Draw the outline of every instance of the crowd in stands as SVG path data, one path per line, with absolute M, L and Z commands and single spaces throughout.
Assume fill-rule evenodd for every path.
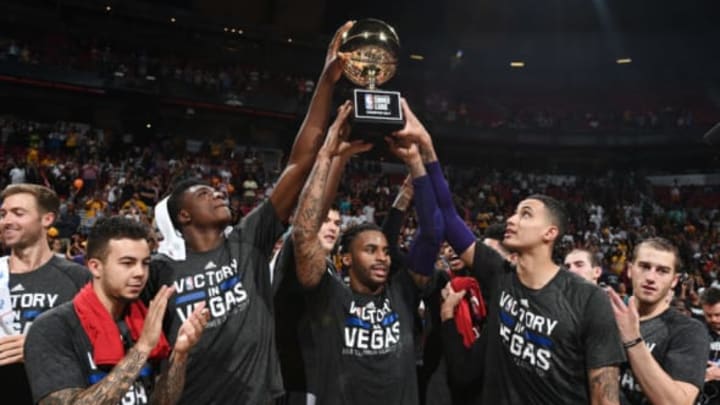
M 48 185 L 57 191 L 62 199 L 60 215 L 51 231 L 53 249 L 59 254 L 81 262 L 83 258 L 84 238 L 96 219 L 102 216 L 119 214 L 152 224 L 153 207 L 176 179 L 194 176 L 206 180 L 229 195 L 236 222 L 268 196 L 279 166 L 269 167 L 251 148 L 220 141 L 209 141 L 213 147 L 186 146 L 178 150 L 158 142 L 145 147 L 112 147 L 106 132 L 85 124 L 61 122 L 46 124 L 2 116 L 0 120 L 2 159 L 0 163 L 0 189 L 11 183 L 29 182 Z M 557 247 L 557 261 L 573 247 L 588 247 L 596 253 L 602 265 L 606 282 L 616 286 L 629 285 L 623 276 L 629 255 L 638 241 L 651 236 L 664 236 L 678 245 L 692 288 L 684 292 L 697 302 L 699 289 L 717 283 L 720 261 L 719 240 L 720 222 L 720 192 L 717 187 L 682 186 L 656 187 L 640 174 L 611 172 L 599 178 L 569 175 L 490 171 L 449 166 L 447 172 L 459 212 L 476 235 L 481 236 L 490 224 L 504 222 L 522 197 L 541 192 L 565 202 L 570 218 L 570 228 Z M 357 159 L 350 163 L 335 201 L 341 214 L 343 228 L 362 222 L 382 223 L 403 179 L 401 175 L 384 172 L 379 163 Z M 416 229 L 415 220 L 411 214 L 402 231 L 400 245 L 407 248 Z M 186 153 L 189 147 L 196 153 Z
M 194 176 L 208 179 L 213 185 L 226 191 L 231 196 L 234 210 L 240 215 L 247 213 L 269 190 L 268 179 L 277 172 L 265 173 L 266 168 L 250 148 L 236 159 L 217 159 L 230 156 L 236 149 L 230 150 L 221 141 L 213 142 L 206 153 L 188 154 L 181 157 L 172 155 L 173 148 L 159 142 L 147 147 L 110 147 L 115 144 L 102 131 L 83 124 L 61 122 L 46 124 L 3 117 L 0 121 L 1 145 L 2 152 L 0 189 L 10 184 L 27 182 L 46 185 L 56 190 L 63 201 L 54 231 L 59 239 L 66 241 L 82 239 L 98 217 L 119 214 L 151 224 L 153 215 L 152 209 L 174 179 Z M 81 243 L 65 243 L 65 247 L 74 257 Z M 192 140 L 186 140 L 185 150 L 193 150 Z
M 167 402 L 276 403 L 280 403 L 336 401 L 340 398 L 409 404 L 439 403 L 434 397 L 457 403 L 476 395 L 483 403 L 520 402 L 576 403 L 614 400 L 618 388 L 657 401 L 645 378 L 657 362 L 673 381 L 702 389 L 704 405 L 719 392 L 703 393 L 703 381 L 720 380 L 718 349 L 706 365 L 708 340 L 702 324 L 672 311 L 656 317 L 668 304 L 707 324 L 715 348 L 720 342 L 720 327 L 710 321 L 708 296 L 720 293 L 720 175 L 653 171 L 641 161 L 607 159 L 603 156 L 653 144 L 642 135 L 670 135 L 675 138 L 652 152 L 673 154 L 685 135 L 703 131 L 719 111 L 704 98 L 675 94 L 646 99 L 642 96 L 582 98 L 561 92 L 544 98 L 496 88 L 474 94 L 453 84 L 415 82 L 401 90 L 420 118 L 403 104 L 405 127 L 388 138 L 389 152 L 378 138 L 371 153 L 358 155 L 344 125 L 353 110 L 348 101 L 339 108 L 336 122 L 326 131 L 329 108 L 348 94 L 349 86 L 336 86 L 343 63 L 337 45 L 354 23 L 348 21 L 331 43 L 323 72 L 317 84 L 301 66 L 270 62 L 272 58 L 295 58 L 294 43 L 276 57 L 263 39 L 251 46 L 244 37 L 212 46 L 212 36 L 186 30 L 188 43 L 164 46 L 162 36 L 133 44 L 109 26 L 99 39 L 83 39 L 80 26 L 22 36 L 0 29 L 0 85 L 10 92 L 0 110 L 0 185 L 4 233 L 0 237 L 0 279 L 13 274 L 0 299 L 15 312 L 0 311 L 1 361 L 13 349 L 14 374 L 31 383 L 34 402 L 107 395 L 108 385 L 119 394 L 131 378 L 148 387 L 132 388 L 123 395 Z M 52 327 L 70 304 L 45 312 L 14 303 L 41 296 L 17 277 L 44 267 L 55 260 L 95 280 L 76 295 L 67 314 L 82 327 Z M 77 351 L 80 368 L 88 359 L 92 374 L 68 385 L 63 372 L 46 372 L 67 349 Z M 460 158 L 472 133 L 490 140 L 482 156 L 464 167 Z M 27 223 L 46 264 L 20 262 Z M 104 348 L 107 335 L 118 346 L 112 362 L 100 362 L 88 349 Z M 105 224 L 112 222 L 137 229 L 137 236 L 104 237 Z M 547 162 L 522 159 L 533 134 L 545 142 L 533 154 L 547 153 Z M 169 236 L 184 238 L 163 258 L 160 241 Z M 27 119 L 56 98 L 69 104 L 41 112 L 44 120 Z M 684 385 L 661 384 L 667 393 L 697 396 Z M 25 194 L 33 194 L 40 216 L 27 216 Z M 346 375 L 367 385 L 345 396 Z M 684 361 L 694 371 L 687 382 L 674 367 Z M 290 151 L 286 134 L 296 123 L 302 127 Z M 104 327 L 102 339 L 84 337 L 96 324 Z M 391 217 L 397 225 L 392 233 L 375 227 Z M 603 148 L 585 164 L 589 141 Z M 334 171 L 340 162 L 344 171 L 335 195 Z M 594 277 L 577 277 L 572 266 L 587 267 Z M 340 225 L 324 203 L 332 194 Z M 52 204 L 43 204 L 40 197 L 22 188 L 52 195 Z M 565 256 L 581 248 L 583 266 Z M 289 371 L 305 367 L 299 385 Z M 268 56 L 255 61 L 244 45 Z M 103 318 L 89 319 L 86 311 L 99 308 Z M 83 116 L 88 122 L 47 120 Z M 191 354 L 206 324 L 205 341 Z M 110 280 L 121 266 L 126 280 Z M 343 350 L 325 350 L 344 338 Z M 167 32 L 168 43 L 183 35 Z M 504 152 L 506 144 L 526 149 Z M 154 210 L 165 205 L 164 220 Z M 696 144 L 685 153 L 694 160 Z
M 210 60 L 203 60 L 200 56 L 183 58 L 173 54 L 153 55 L 144 50 L 126 51 L 94 41 L 77 43 L 62 36 L 53 36 L 52 38 L 29 45 L 24 42 L 21 46 L 13 39 L 0 40 L 0 60 L 7 60 L 27 64 L 57 66 L 71 70 L 96 73 L 109 80 L 120 82 L 126 86 L 143 88 L 157 83 L 187 85 L 197 90 L 225 96 L 227 105 L 244 106 L 246 96 L 259 93 L 270 93 L 278 96 L 295 97 L 304 102 L 308 101 L 314 90 L 315 84 L 313 79 L 301 75 L 264 69 L 251 63 L 243 63 L 228 61 L 219 63 L 217 57 Z
M 592 109 L 580 109 L 576 107 L 557 107 L 497 106 L 498 101 L 488 102 L 479 101 L 475 103 L 463 102 L 449 102 L 447 98 L 433 94 L 425 99 L 425 114 L 431 119 L 488 129 L 576 131 L 615 131 L 620 130 L 653 131 L 668 129 L 680 130 L 695 127 L 692 111 L 680 109 L 671 106 L 650 108 L 614 110 L 610 109 L 603 111 Z M 491 102 L 496 107 L 490 107 Z
M 179 56 L 171 53 L 162 55 L 142 50 L 124 50 L 119 46 L 93 41 L 75 41 L 58 34 L 44 40 L 22 41 L 0 36 L 0 61 L 16 61 L 20 63 L 61 67 L 71 70 L 98 73 L 110 83 L 121 83 L 125 86 L 144 88 L 158 84 L 187 86 L 200 94 L 213 94 L 222 98 L 227 105 L 245 106 L 254 94 L 271 95 L 284 99 L 295 99 L 298 114 L 306 108 L 315 87 L 314 79 L 308 75 L 295 73 L 230 59 L 219 62 L 217 56 L 204 61 L 202 56 Z M 541 102 L 537 103 L 521 102 L 511 99 L 486 99 L 475 96 L 466 97 L 425 86 L 430 89 L 425 94 L 414 94 L 415 88 L 405 89 L 405 95 L 424 101 L 416 104 L 427 122 L 464 126 L 481 129 L 587 132 L 628 131 L 647 132 L 701 127 L 708 121 L 717 120 L 717 112 L 699 102 L 700 107 L 680 108 L 672 104 L 637 102 L 620 103 L 610 102 L 605 105 L 599 102 L 580 106 L 571 101 L 552 103 Z M 693 108 L 699 108 L 699 120 L 695 114 Z

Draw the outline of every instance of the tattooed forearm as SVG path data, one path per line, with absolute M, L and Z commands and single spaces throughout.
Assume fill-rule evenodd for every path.
M 293 227 L 293 234 L 297 276 L 301 284 L 307 287 L 313 287 L 319 282 L 325 270 L 325 254 L 317 237 L 317 233 L 323 220 L 323 202 L 331 161 L 330 157 L 320 153 L 307 181 L 301 193 Z
M 187 359 L 187 355 L 177 355 L 174 352 L 170 359 L 168 368 L 159 378 L 152 395 L 151 400 L 151 404 L 156 405 L 169 405 L 177 403 L 182 394 L 185 382 Z
M 51 393 L 39 401 L 39 405 L 58 405 L 69 404 L 74 403 L 76 396 L 84 390 L 77 388 L 71 388 L 69 389 L 65 389 Z
M 127 392 L 138 376 L 140 371 L 147 361 L 148 353 L 142 352 L 135 348 L 131 348 L 121 362 L 116 365 L 109 374 L 99 382 L 86 389 L 67 389 L 55 392 L 48 395 L 39 402 L 40 405 L 114 405 L 118 403 Z
M 619 371 L 618 367 L 604 367 L 597 369 L 593 369 L 589 371 L 590 393 L 591 391 L 592 404 L 619 404 Z

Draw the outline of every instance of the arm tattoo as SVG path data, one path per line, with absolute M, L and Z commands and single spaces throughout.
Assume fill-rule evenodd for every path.
M 39 405 L 58 405 L 69 404 L 73 403 L 78 394 L 80 394 L 83 390 L 79 388 L 70 388 L 54 392 L 48 395 L 39 401 Z
M 301 193 L 293 228 L 293 235 L 295 247 L 296 268 L 298 279 L 303 286 L 312 287 L 318 283 L 325 271 L 325 255 L 317 235 L 323 220 L 323 199 L 332 159 L 328 158 L 320 158 L 315 164 Z
M 612 401 L 612 403 L 619 403 L 619 371 L 618 367 L 605 367 L 597 369 L 593 369 L 589 371 L 590 392 L 594 404 L 596 399 L 599 399 L 603 401 Z
M 99 382 L 85 389 L 66 389 L 54 392 L 42 399 L 38 404 L 42 405 L 114 405 L 118 403 L 127 392 L 138 376 L 140 371 L 147 360 L 148 353 L 144 353 L 133 347 L 127 353 L 123 360 L 115 366 L 109 374 Z
M 185 382 L 187 361 L 185 356 L 181 360 L 173 353 L 170 359 L 168 368 L 159 378 L 152 395 L 150 403 L 154 405 L 169 405 L 177 403 L 182 394 Z

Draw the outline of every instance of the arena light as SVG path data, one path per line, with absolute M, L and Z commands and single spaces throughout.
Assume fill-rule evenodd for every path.
M 228 32 L 230 30 L 226 27 L 224 27 L 223 31 L 226 32 Z
M 106 11 L 109 12 L 113 9 L 112 8 L 110 5 L 107 5 L 105 8 Z
M 617 64 L 628 64 L 632 62 L 632 59 L 630 58 L 618 58 L 616 61 Z
M 293 41 L 293 39 L 292 38 L 288 38 L 287 41 L 288 43 L 292 43 Z
M 510 64 L 511 67 L 514 68 L 521 68 L 525 67 L 525 63 L 522 61 L 511 61 Z
M 176 21 L 175 17 L 171 17 L 170 20 L 171 23 L 175 23 Z
M 243 35 L 244 33 L 245 32 L 241 29 L 238 29 L 237 32 L 239 35 Z
M 152 125 L 149 123 L 147 123 L 146 126 L 146 128 L 150 129 L 151 127 L 152 129 Z
M 420 61 L 424 60 L 424 56 L 417 54 L 411 54 L 410 57 L 410 59 Z
M 233 27 L 230 31 L 231 33 L 235 33 L 236 31 L 235 27 L 234 29 Z

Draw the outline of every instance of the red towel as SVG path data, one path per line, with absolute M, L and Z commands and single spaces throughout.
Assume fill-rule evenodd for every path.
M 92 283 L 87 283 L 77 294 L 73 300 L 73 306 L 82 326 L 90 340 L 93 347 L 93 356 L 95 364 L 102 365 L 114 365 L 120 362 L 125 356 L 125 352 L 119 328 L 93 290 Z M 130 303 L 125 320 L 131 334 L 133 341 L 137 341 L 142 331 L 147 309 L 140 299 Z M 159 341 L 150 354 L 149 360 L 158 360 L 167 358 L 170 352 L 170 347 L 164 335 L 161 334 Z
M 463 342 L 466 348 L 470 348 L 475 340 L 479 337 L 482 323 L 487 314 L 486 306 L 476 279 L 472 277 L 455 277 L 451 279 L 451 285 L 454 291 L 467 290 L 467 293 L 456 308 L 455 317 L 456 328 L 463 338 Z

